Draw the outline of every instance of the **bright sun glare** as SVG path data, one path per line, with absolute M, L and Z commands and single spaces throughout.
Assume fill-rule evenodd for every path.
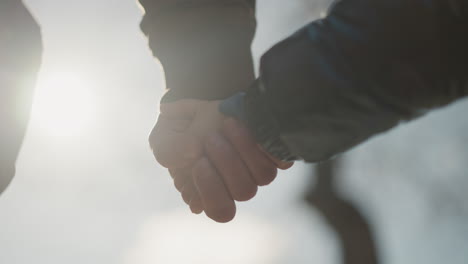
M 53 136 L 67 136 L 80 135 L 87 129 L 89 129 L 96 115 L 97 108 L 94 91 L 94 88 L 90 82 L 77 73 L 71 72 L 49 72 L 40 74 L 33 106 L 33 117 L 40 127 Z

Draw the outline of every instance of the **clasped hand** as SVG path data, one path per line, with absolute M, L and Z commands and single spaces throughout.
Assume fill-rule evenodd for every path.
M 273 181 L 277 174 L 277 169 L 286 169 L 292 166 L 292 163 L 280 161 L 263 151 L 250 134 L 248 129 L 239 121 L 225 116 L 219 112 L 218 108 L 220 101 L 205 101 L 188 99 L 169 103 L 161 104 L 160 116 L 149 138 L 150 144 L 157 161 L 169 170 L 176 188 L 181 194 L 184 201 L 189 205 L 192 212 L 198 214 L 205 212 L 207 216 L 218 222 L 228 222 L 234 218 L 236 211 L 235 201 L 248 201 L 256 195 L 258 187 L 267 185 Z

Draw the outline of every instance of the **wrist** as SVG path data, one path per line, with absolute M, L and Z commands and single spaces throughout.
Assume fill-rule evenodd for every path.
M 247 120 L 245 114 L 244 102 L 246 94 L 244 92 L 240 92 L 220 102 L 219 107 L 219 111 L 225 115 L 227 116 L 234 117 L 244 122 L 248 121 Z
M 293 155 L 280 136 L 279 126 L 268 107 L 264 97 L 262 94 L 264 90 L 263 83 L 259 78 L 250 88 L 247 93 L 239 93 L 226 99 L 219 104 L 219 111 L 224 114 L 240 120 L 246 124 L 255 138 L 257 142 L 264 150 L 277 159 L 284 161 L 290 161 L 299 159 L 299 157 Z

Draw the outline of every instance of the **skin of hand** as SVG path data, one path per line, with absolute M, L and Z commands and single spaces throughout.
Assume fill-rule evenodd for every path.
M 205 211 L 207 216 L 218 222 L 228 222 L 234 218 L 236 210 L 235 201 L 247 201 L 254 197 L 257 191 L 257 187 L 267 185 L 273 181 L 277 173 L 277 168 L 284 169 L 291 167 L 293 163 L 279 161 L 265 152 L 258 146 L 246 127 L 239 121 L 226 117 L 219 112 L 218 108 L 220 101 L 204 101 L 187 99 L 161 105 L 161 113 L 157 123 L 150 136 L 150 144 L 157 161 L 163 166 L 168 168 L 177 189 L 186 203 L 190 205 L 191 211 L 198 214 Z

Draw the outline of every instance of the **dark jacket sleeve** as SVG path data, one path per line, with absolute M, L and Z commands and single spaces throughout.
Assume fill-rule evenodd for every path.
M 159 59 L 164 69 L 166 78 L 166 84 L 168 91 L 162 101 L 171 101 L 184 98 L 203 99 L 223 99 L 239 91 L 247 89 L 251 82 L 255 80 L 250 46 L 255 32 L 256 22 L 255 17 L 254 0 L 139 0 L 146 11 L 141 26 L 142 30 L 148 37 L 150 47 L 155 57 Z
M 42 45 L 39 26 L 35 22 L 32 16 L 19 0 L 2 0 L 0 3 L 0 127 L 0 194 L 6 188 L 14 176 L 15 172 L 15 162 L 21 146 L 28 122 L 32 102 L 35 79 L 40 66 Z
M 244 102 L 244 111 L 248 124 L 261 144 L 272 153 L 282 159 L 302 159 L 312 162 L 325 160 L 358 144 L 377 134 L 388 130 L 403 121 L 412 119 L 423 114 L 428 110 L 448 104 L 468 94 L 468 29 L 467 0 L 343 0 L 336 2 L 325 19 L 314 22 L 275 46 L 263 56 L 261 63 L 261 77 L 247 93 Z

